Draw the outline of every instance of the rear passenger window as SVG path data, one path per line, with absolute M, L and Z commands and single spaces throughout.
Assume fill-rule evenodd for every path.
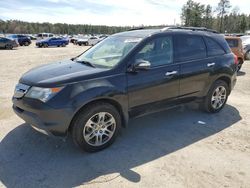
M 181 35 L 176 37 L 175 48 L 175 58 L 177 62 L 183 61 L 187 61 L 191 60 L 200 59 L 206 58 L 206 47 L 202 37 L 198 36 Z
M 207 46 L 208 56 L 216 56 L 225 54 L 225 52 L 223 48 L 215 41 L 214 40 L 207 37 L 205 37 L 205 39 Z
M 150 62 L 152 67 L 160 66 L 161 65 L 168 64 L 173 62 L 173 48 L 172 37 L 168 36 L 169 37 L 161 37 L 153 40 L 147 43 L 136 55 L 135 59 L 138 60 L 140 59 L 145 60 Z

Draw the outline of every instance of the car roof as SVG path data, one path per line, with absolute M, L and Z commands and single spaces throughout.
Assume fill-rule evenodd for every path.
M 225 39 L 230 39 L 241 40 L 241 38 L 240 37 L 232 36 L 225 36 Z
M 171 28 L 155 29 L 142 29 L 127 31 L 115 34 L 113 36 L 131 37 L 145 38 L 149 36 L 155 35 L 163 33 L 173 33 L 178 34 L 176 33 L 183 34 L 193 34 L 205 36 L 216 36 L 220 35 L 216 32 L 212 30 L 207 30 L 207 32 L 204 28 L 204 30 L 199 29 L 197 30 L 191 28 L 191 29 L 180 28 L 176 27 L 177 28 L 173 28 L 169 27 Z

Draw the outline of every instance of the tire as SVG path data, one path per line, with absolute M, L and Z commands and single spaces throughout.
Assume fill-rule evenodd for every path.
M 24 44 L 24 46 L 29 46 L 29 43 L 26 41 Z
M 89 46 L 89 43 L 87 42 L 86 41 L 85 46 Z
M 44 48 L 47 48 L 48 46 L 47 42 L 46 44 L 45 42 L 43 45 Z
M 6 44 L 5 49 L 7 49 L 12 50 L 13 48 L 14 47 L 10 44 Z
M 208 92 L 207 96 L 206 96 L 204 101 L 202 105 L 204 110 L 207 112 L 212 113 L 216 113 L 223 109 L 227 101 L 228 97 L 230 90 L 229 92 L 229 87 L 227 83 L 226 82 L 221 80 L 216 80 Z M 219 90 L 220 94 L 220 97 L 218 94 L 217 96 Z M 215 107 L 216 106 L 218 107 Z
M 243 62 L 241 59 L 238 59 L 237 72 L 239 72 L 242 66 Z
M 250 50 L 248 51 L 247 51 L 245 55 L 245 59 L 250 60 Z
M 63 42 L 62 47 L 65 47 L 67 45 L 64 43 Z
M 121 125 L 121 117 L 119 113 L 116 108 L 112 105 L 108 103 L 98 102 L 88 106 L 78 113 L 73 122 L 73 127 L 71 132 L 74 143 L 78 146 L 85 151 L 90 152 L 96 152 L 104 149 L 111 145 L 114 141 L 120 129 Z

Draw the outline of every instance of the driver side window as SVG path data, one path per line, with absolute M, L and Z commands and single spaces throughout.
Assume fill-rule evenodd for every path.
M 150 41 L 136 54 L 135 59 L 136 61 L 139 60 L 149 61 L 151 63 L 151 67 L 155 67 L 172 63 L 173 61 L 173 44 L 171 35 L 166 37 L 161 37 Z

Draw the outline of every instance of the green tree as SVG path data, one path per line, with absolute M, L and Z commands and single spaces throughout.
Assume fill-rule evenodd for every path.
M 219 20 L 220 18 L 220 23 L 219 28 L 220 32 L 222 32 L 224 28 L 224 16 L 228 13 L 230 8 L 231 8 L 230 1 L 228 0 L 220 0 L 220 2 L 219 2 L 217 7 L 216 10 L 218 14 Z

